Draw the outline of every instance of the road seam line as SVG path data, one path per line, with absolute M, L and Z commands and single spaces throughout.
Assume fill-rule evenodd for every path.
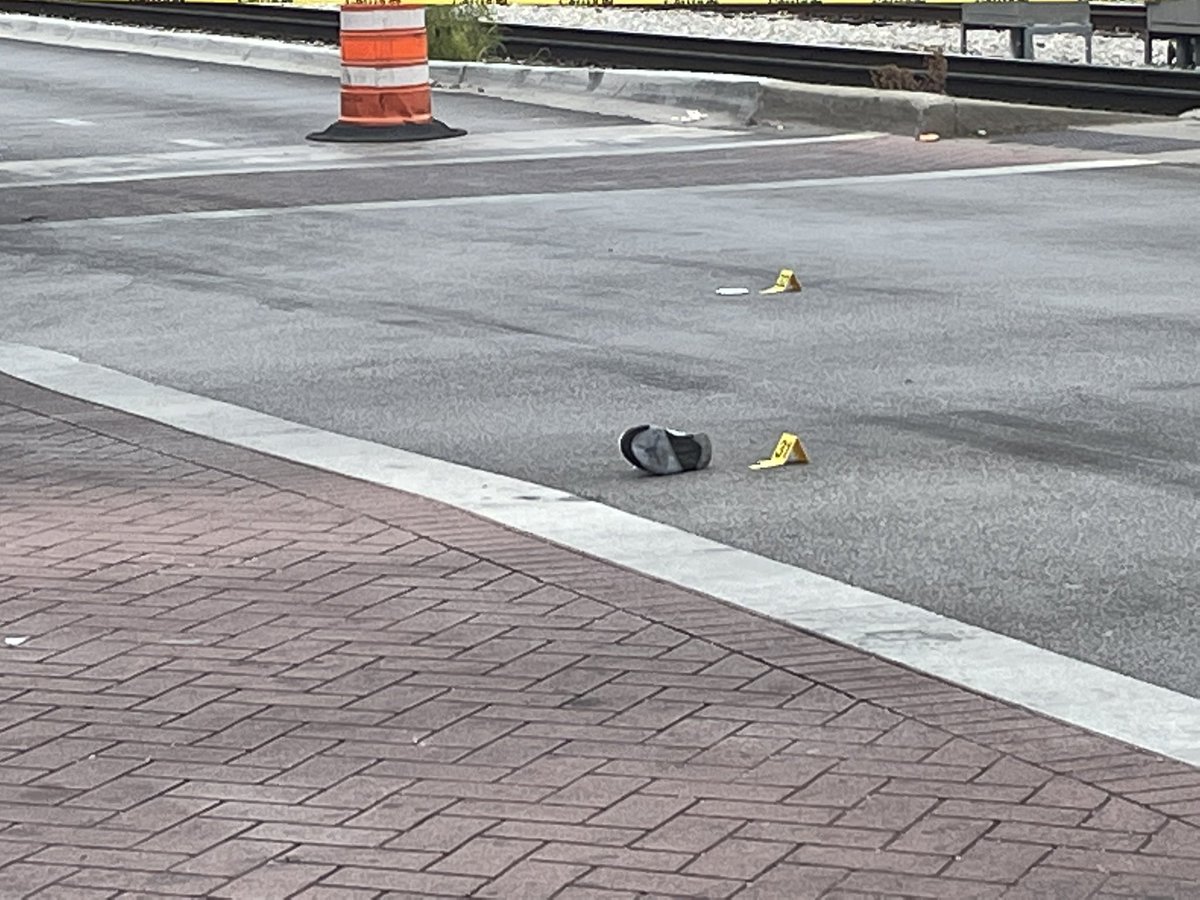
M 0 233 L 12 229 L 63 229 L 90 225 L 153 224 L 177 221 L 233 220 L 291 214 L 348 213 L 467 206 L 474 207 L 507 203 L 543 202 L 555 199 L 595 196 L 649 196 L 679 194 L 709 194 L 767 192 L 985 177 L 999 177 L 1155 166 L 1159 162 L 1142 158 L 1122 158 L 899 173 L 880 175 L 838 176 L 770 182 L 728 183 L 713 185 L 683 185 L 675 187 L 633 188 L 606 188 L 586 191 L 570 190 L 555 192 L 473 195 L 422 199 L 363 201 L 271 207 L 261 207 L 107 216 L 44 222 L 34 225 L 23 223 L 0 224 Z

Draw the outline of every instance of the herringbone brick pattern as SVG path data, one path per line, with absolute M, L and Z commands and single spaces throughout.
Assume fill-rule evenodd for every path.
M 1200 897 L 1200 771 L 994 701 L 706 598 L 614 567 L 425 500 L 253 454 L 0 379 L 0 865 L 0 896 L 64 898 L 151 896 L 350 898 L 425 896 L 521 898 L 808 897 Z

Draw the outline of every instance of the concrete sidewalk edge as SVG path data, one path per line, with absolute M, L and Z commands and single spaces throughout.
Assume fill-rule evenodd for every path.
M 3 788 L 0 879 L 9 897 L 161 896 L 295 898 L 430 896 L 579 900 L 600 896 L 752 898 L 845 897 L 1063 898 L 1145 896 L 1194 900 L 1200 887 L 1200 770 L 1052 721 L 765 618 L 433 500 L 220 442 L 0 375 L 0 425 L 13 452 L 0 458 L 7 507 L 0 617 L 22 640 L 4 647 Z
M 51 350 L 0 342 L 0 372 L 43 388 L 153 421 L 182 431 L 444 503 L 515 530 L 722 601 L 962 687 L 1181 762 L 1200 765 L 1200 700 L 1010 638 L 793 566 L 744 551 L 548 487 L 284 420 L 267 414 L 155 384 Z M 572 500 L 570 517 L 562 516 L 562 500 Z
M 942 95 L 799 83 L 747 76 L 651 70 L 571 68 L 502 63 L 469 63 L 431 61 L 430 72 L 434 87 L 477 90 L 502 99 L 572 106 L 582 101 L 628 104 L 635 115 L 639 108 L 694 109 L 744 125 L 801 123 L 912 135 L 930 131 L 945 137 L 1005 134 L 1156 119 L 1158 117 L 948 97 Z M 297 74 L 337 77 L 340 71 L 339 51 L 329 46 L 103 24 L 5 13 L 0 16 L 0 37 L 81 49 L 123 52 Z

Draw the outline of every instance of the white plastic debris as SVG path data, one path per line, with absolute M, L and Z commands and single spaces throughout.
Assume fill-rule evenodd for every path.
M 17 647 L 20 646 L 28 640 L 28 636 L 11 636 L 4 638 L 4 643 L 9 646 Z
M 716 290 L 716 294 L 723 296 L 736 296 L 749 294 L 750 292 L 748 288 L 736 287 L 721 287 Z

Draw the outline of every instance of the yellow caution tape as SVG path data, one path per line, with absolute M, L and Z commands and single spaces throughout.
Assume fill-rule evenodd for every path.
M 913 6 L 926 5 L 1002 4 L 1015 2 L 1060 3 L 1067 0 L 483 0 L 488 5 L 507 6 L 625 7 L 669 7 L 703 9 L 709 7 L 734 6 L 761 6 L 784 7 L 790 6 L 893 5 Z M 336 0 L 79 0 L 79 2 L 124 3 L 143 5 L 194 3 L 256 6 L 315 7 L 335 8 L 340 5 Z M 399 0 L 357 0 L 346 4 L 367 6 L 395 4 Z M 471 0 L 426 0 L 420 5 L 431 6 L 458 5 Z

